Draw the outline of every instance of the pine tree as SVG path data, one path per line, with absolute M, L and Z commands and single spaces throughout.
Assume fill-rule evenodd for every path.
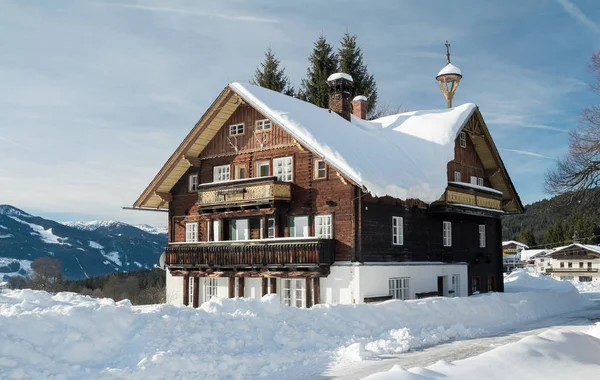
M 324 36 L 320 35 L 314 45 L 313 51 L 309 58 L 309 67 L 307 70 L 306 78 L 302 80 L 301 88 L 297 97 L 323 108 L 328 108 L 328 93 L 327 78 L 337 71 L 338 62 L 338 58 L 333 49 Z
M 265 59 L 256 70 L 255 73 L 254 78 L 250 80 L 251 84 L 256 85 L 292 96 L 294 95 L 294 88 L 290 86 L 289 78 L 285 74 L 285 69 L 280 67 L 280 62 L 273 53 L 270 46 L 265 53 Z
M 529 228 L 524 228 L 519 231 L 519 233 L 516 240 L 527 245 L 531 248 L 536 246 L 536 241 L 534 236 L 532 232 Z
M 357 44 L 357 36 L 346 33 L 340 42 L 339 55 L 339 71 L 346 73 L 352 76 L 354 85 L 353 88 L 352 96 L 363 95 L 368 98 L 367 109 L 367 113 L 370 114 L 375 110 L 378 98 L 377 86 L 373 75 L 368 72 L 367 66 L 363 61 L 362 49 Z

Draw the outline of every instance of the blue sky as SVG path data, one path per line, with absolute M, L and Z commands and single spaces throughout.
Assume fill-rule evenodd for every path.
M 576 127 L 581 109 L 597 100 L 587 85 L 593 78 L 587 67 L 592 53 L 600 48 L 600 8 L 595 0 L 462 1 L 400 1 L 198 1 L 87 1 L 83 0 L 29 1 L 0 0 L 0 201 L 58 220 L 116 219 L 134 223 L 166 225 L 166 214 L 122 210 L 120 206 L 130 206 L 221 90 L 231 81 L 248 81 L 270 45 L 296 87 L 303 78 L 314 40 L 322 32 L 335 46 L 346 30 L 358 35 L 366 63 L 378 82 L 380 101 L 409 110 L 443 108 L 446 104 L 433 78 L 445 63 L 444 40 L 451 40 L 452 62 L 461 68 L 464 76 L 453 103 L 477 102 L 524 203 L 543 199 L 543 175 L 567 149 L 568 130 Z

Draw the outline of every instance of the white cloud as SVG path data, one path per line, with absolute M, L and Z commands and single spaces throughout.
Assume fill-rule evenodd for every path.
M 594 33 L 600 35 L 600 26 L 587 17 L 583 11 L 569 0 L 557 0 L 558 4 L 560 4 L 564 10 L 566 12 L 570 15 L 580 23 Z
M 556 160 L 556 158 L 529 151 L 513 149 L 505 148 L 499 148 L 499 150 L 509 152 L 530 156 L 538 158 L 549 159 Z

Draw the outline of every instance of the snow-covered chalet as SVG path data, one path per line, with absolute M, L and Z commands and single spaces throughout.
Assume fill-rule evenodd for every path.
M 501 216 L 524 210 L 478 107 L 471 103 L 451 107 L 452 98 L 462 74 L 449 61 L 436 78 L 448 102 L 448 109 L 407 112 L 366 121 L 366 97 L 351 97 L 352 77 L 341 72 L 328 77 L 330 109 L 323 109 L 293 97 L 248 84 L 232 83 L 225 87 L 134 204 L 134 208 L 168 211 L 169 242 L 165 254 L 168 302 L 196 306 L 213 297 L 257 297 L 276 292 L 284 304 L 305 308 L 320 303 L 363 303 L 391 299 L 411 299 L 430 296 L 466 296 L 476 292 L 503 291 Z

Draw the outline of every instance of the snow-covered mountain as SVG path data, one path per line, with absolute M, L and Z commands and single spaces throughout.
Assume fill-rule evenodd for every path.
M 35 216 L 8 205 L 0 205 L 0 282 L 5 276 L 16 275 L 26 275 L 30 269 L 31 262 L 39 257 L 51 256 L 63 262 L 65 278 L 78 279 L 88 276 L 95 276 L 117 271 L 128 271 L 143 268 L 150 268 L 157 263 L 167 241 L 166 229 L 157 228 L 147 225 L 135 226 L 115 221 L 65 222 L 61 223 Z

